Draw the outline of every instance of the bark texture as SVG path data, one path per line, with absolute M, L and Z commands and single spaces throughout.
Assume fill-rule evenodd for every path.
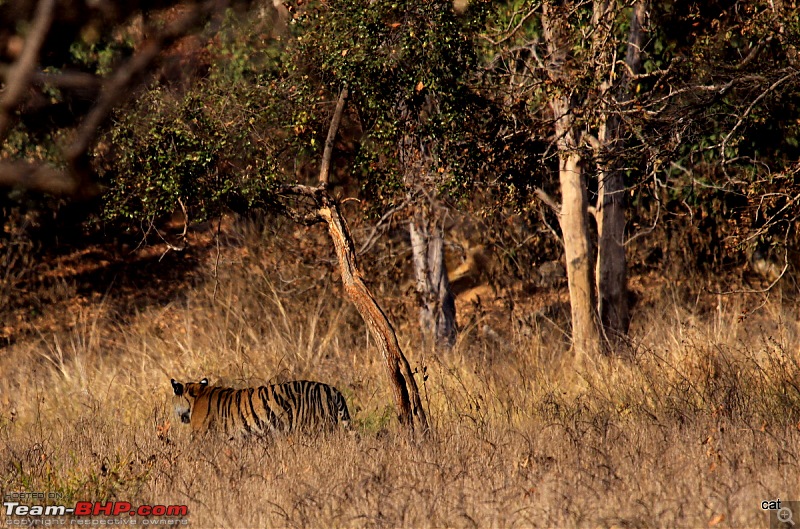
M 616 109 L 630 100 L 630 76 L 639 73 L 641 66 L 641 50 L 644 35 L 643 22 L 646 15 L 646 2 L 640 1 L 633 5 L 630 30 L 624 69 L 617 74 L 614 59 L 599 62 L 611 65 L 604 88 L 612 99 L 603 108 L 605 115 L 598 134 L 599 145 L 598 164 L 600 169 L 598 185 L 598 199 L 596 211 L 598 242 L 597 271 L 598 313 L 606 335 L 612 345 L 628 332 L 630 321 L 627 281 L 627 263 L 624 243 L 626 222 L 625 187 L 624 176 L 611 156 L 624 147 L 622 124 Z M 607 3 L 597 2 L 596 7 L 597 25 L 611 25 L 616 21 L 607 15 L 613 12 Z M 619 77 L 623 80 L 616 86 L 612 86 L 612 80 Z
M 564 243 L 571 312 L 573 346 L 576 352 L 594 354 L 601 348 L 600 335 L 595 314 L 595 303 L 591 246 L 587 220 L 588 203 L 587 188 L 581 166 L 581 156 L 571 145 L 574 140 L 567 100 L 554 100 L 551 105 L 558 118 L 556 122 L 556 133 L 559 138 L 559 179 L 562 197 L 560 221 Z
M 573 348 L 579 353 L 595 354 L 600 348 L 600 334 L 595 315 L 595 292 L 592 250 L 588 224 L 588 201 L 587 188 L 582 168 L 582 156 L 578 148 L 581 140 L 580 131 L 575 127 L 572 101 L 568 90 L 569 80 L 565 78 L 567 70 L 564 66 L 569 59 L 570 42 L 565 14 L 545 3 L 543 7 L 543 31 L 548 51 L 548 75 L 562 87 L 563 93 L 550 99 L 550 107 L 553 115 L 556 141 L 559 157 L 559 178 L 562 200 L 560 215 L 560 224 L 564 243 L 571 311 Z
M 341 91 L 330 125 L 320 166 L 319 183 L 317 187 L 298 185 L 284 187 L 284 193 L 304 196 L 313 203 L 313 212 L 302 216 L 287 208 L 286 213 L 296 220 L 305 223 L 325 222 L 337 255 L 343 285 L 346 293 L 364 320 L 384 359 L 398 412 L 398 420 L 411 431 L 428 432 L 429 426 L 412 370 L 399 345 L 394 328 L 366 285 L 357 261 L 357 255 L 347 223 L 340 213 L 337 202 L 328 192 L 329 172 L 335 139 L 348 95 L 348 88 Z
M 451 347 L 455 342 L 457 333 L 455 300 L 449 285 L 444 258 L 444 229 L 441 212 L 443 208 L 428 191 L 436 188 L 437 174 L 434 156 L 439 139 L 432 137 L 421 139 L 413 133 L 402 135 L 398 148 L 399 159 L 404 171 L 404 184 L 415 198 L 413 202 L 413 214 L 409 222 L 409 234 L 411 239 L 415 286 L 418 298 L 420 330 L 426 342 L 437 347 Z M 398 107 L 399 122 L 411 124 L 411 131 L 418 128 L 440 112 L 437 100 L 427 93 L 423 106 L 419 107 L 402 102 Z
M 427 340 L 438 346 L 451 347 L 456 341 L 456 315 L 455 300 L 450 287 L 445 261 L 444 242 L 441 228 L 420 215 L 412 217 L 408 224 L 411 241 L 416 290 L 420 301 L 420 326 Z
M 398 410 L 398 417 L 401 423 L 413 431 L 417 425 L 422 432 L 428 430 L 427 418 L 421 402 L 417 385 L 411 368 L 399 345 L 394 328 L 363 281 L 363 277 L 357 263 L 355 250 L 346 222 L 341 216 L 335 202 L 324 193 L 323 206 L 317 211 L 326 223 L 338 257 L 343 285 L 347 294 L 364 320 L 384 359 Z

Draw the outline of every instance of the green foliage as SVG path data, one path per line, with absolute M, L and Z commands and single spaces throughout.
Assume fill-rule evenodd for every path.
M 352 94 L 351 106 L 357 114 L 358 124 L 363 136 L 355 162 L 355 172 L 364 178 L 364 187 L 370 197 L 383 201 L 419 183 L 438 191 L 449 191 L 461 188 L 467 179 L 463 175 L 473 153 L 465 153 L 465 145 L 470 143 L 469 132 L 477 106 L 467 84 L 468 77 L 477 65 L 473 42 L 475 28 L 470 19 L 459 19 L 453 11 L 452 3 L 444 0 L 406 2 L 349 0 L 340 2 L 313 5 L 298 17 L 297 51 L 311 74 L 328 93 L 336 94 L 342 86 L 348 86 Z
M 99 33 L 90 29 L 83 37 L 73 42 L 69 51 L 76 65 L 99 75 L 105 76 L 111 73 L 115 65 L 122 56 L 130 55 L 133 50 L 133 42 L 124 33 L 115 39 L 112 35 L 109 39 L 102 39 Z
M 800 151 L 796 142 L 800 131 L 798 90 L 800 78 L 792 73 L 791 56 L 796 53 L 798 11 L 789 7 L 782 16 L 766 2 L 749 2 L 724 10 L 699 8 L 689 13 L 680 9 L 656 11 L 656 42 L 670 42 L 669 53 L 661 60 L 671 71 L 648 85 L 649 93 L 642 97 L 643 104 L 658 98 L 667 102 L 655 120 L 639 120 L 641 135 L 649 140 L 647 147 L 663 172 L 659 178 L 666 183 L 667 229 L 680 233 L 679 224 L 689 221 L 689 238 L 695 234 L 703 240 L 686 244 L 696 252 L 699 265 L 724 265 L 752 250 L 754 246 L 796 244 L 799 236 L 793 226 L 800 209 L 788 199 L 799 191 L 795 176 Z M 686 26 L 687 15 L 694 22 Z
M 217 58 L 207 77 L 184 92 L 166 87 L 155 86 L 144 93 L 131 108 L 117 112 L 117 122 L 104 141 L 111 148 L 103 172 L 108 190 L 105 196 L 104 215 L 106 219 L 150 220 L 186 207 L 191 221 L 203 221 L 226 210 L 244 211 L 268 203 L 278 174 L 275 136 L 280 137 L 279 106 L 274 104 L 275 79 L 265 65 L 274 60 L 275 50 L 265 46 L 258 30 L 236 34 L 231 26 L 208 50 Z M 254 46 L 254 39 L 262 40 L 262 46 Z
M 542 1 L 472 2 L 466 13 L 456 13 L 449 1 L 344 0 L 330 3 L 315 0 L 291 5 L 292 18 L 277 39 L 268 19 L 254 12 L 228 16 L 197 54 L 202 57 L 198 72 L 177 81 L 162 74 L 126 108 L 120 108 L 98 144 L 93 161 L 106 187 L 102 215 L 108 221 L 149 221 L 186 207 L 192 221 L 204 220 L 226 210 L 245 211 L 254 207 L 274 208 L 274 191 L 277 183 L 314 179 L 336 98 L 345 84 L 352 93 L 336 145 L 332 182 L 360 192 L 371 215 L 409 196 L 430 195 L 498 220 L 509 211 L 523 215 L 532 226 L 547 217 L 558 231 L 555 216 L 539 212 L 531 191 L 539 187 L 558 199 L 557 162 L 549 98 L 570 93 L 576 125 L 584 134 L 597 136 L 606 111 L 621 118 L 624 148 L 606 152 L 627 175 L 630 226 L 651 226 L 657 221 L 679 233 L 676 225 L 710 235 L 705 260 L 723 263 L 722 254 L 757 239 L 771 245 L 794 230 L 790 222 L 798 216 L 796 176 L 800 157 L 800 76 L 796 75 L 800 37 L 800 17 L 794 4 L 778 6 L 766 0 L 704 3 L 651 2 L 640 76 L 629 85 L 629 102 L 608 105 L 623 67 L 631 10 L 629 3 L 612 3 L 614 18 L 607 40 L 597 39 L 597 28 L 591 28 L 592 3 L 549 2 L 562 15 L 570 34 L 564 75 L 547 76 L 547 49 L 542 30 Z M 46 160 L 59 165 L 57 145 L 67 143 L 79 116 L 92 104 L 48 86 L 42 93 L 50 104 L 66 109 L 64 122 L 19 121 L 1 149 L 4 159 Z M 77 70 L 104 73 L 134 51 L 134 23 L 111 31 L 90 27 L 74 35 L 57 57 L 46 56 L 41 65 L 45 71 Z M 592 201 L 601 159 L 587 142 L 580 143 Z M 2 209 L 24 219 L 27 195 L 16 192 L 2 196 Z M 195 59 L 172 50 L 181 62 Z M 607 74 L 613 62 L 617 76 Z
M 354 421 L 356 430 L 364 435 L 375 435 L 387 431 L 390 425 L 395 419 L 396 412 L 392 406 L 386 406 L 381 409 L 375 410 L 368 413 L 361 412 Z
M 473 61 L 469 41 L 453 13 L 451 3 L 443 0 L 428 2 L 408 2 L 400 3 L 384 0 L 373 2 L 352 0 L 337 3 L 324 10 L 309 11 L 301 20 L 302 48 L 320 70 L 325 81 L 334 88 L 346 82 L 352 89 L 360 110 L 367 113 L 369 121 L 378 121 L 390 115 L 397 115 L 400 103 L 421 109 L 426 92 L 436 94 L 444 101 L 456 96 L 460 79 Z

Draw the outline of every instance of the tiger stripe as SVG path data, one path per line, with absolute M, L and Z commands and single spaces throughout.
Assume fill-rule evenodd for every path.
M 210 385 L 205 377 L 199 382 L 182 383 L 171 380 L 175 410 L 182 422 L 190 424 L 193 431 L 220 430 L 229 435 L 245 434 L 262 436 L 278 432 L 283 433 L 299 431 L 308 433 L 333 429 L 339 424 L 348 429 L 351 418 L 344 397 L 335 387 L 320 382 L 303 380 L 253 388 L 237 389 Z

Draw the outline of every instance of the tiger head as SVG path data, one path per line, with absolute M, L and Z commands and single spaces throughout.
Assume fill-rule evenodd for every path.
M 197 399 L 206 392 L 209 382 L 207 378 L 203 378 L 199 383 L 192 382 L 184 383 L 180 383 L 173 379 L 171 381 L 174 394 L 173 399 L 174 408 L 176 413 L 180 418 L 181 422 L 188 424 L 191 422 L 193 408 Z

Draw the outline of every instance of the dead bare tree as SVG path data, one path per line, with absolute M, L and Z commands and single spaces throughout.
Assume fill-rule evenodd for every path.
M 428 423 L 413 372 L 398 342 L 394 328 L 365 283 L 357 259 L 357 253 L 346 221 L 341 214 L 338 202 L 328 191 L 329 175 L 334 143 L 348 95 L 348 88 L 343 88 L 339 96 L 326 140 L 320 166 L 319 183 L 316 187 L 300 185 L 283 186 L 283 194 L 303 197 L 312 203 L 312 211 L 304 215 L 287 209 L 287 213 L 293 218 L 306 224 L 324 222 L 327 226 L 338 260 L 343 285 L 346 293 L 364 320 L 384 359 L 398 412 L 399 422 L 412 431 L 418 430 L 424 433 L 428 431 Z

